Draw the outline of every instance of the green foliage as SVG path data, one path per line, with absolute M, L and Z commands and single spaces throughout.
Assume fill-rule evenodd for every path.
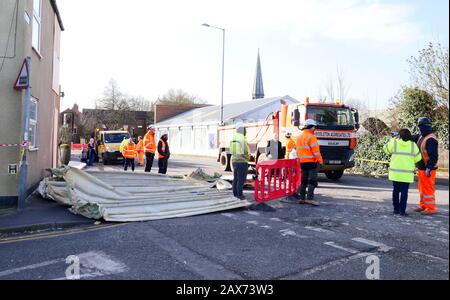
M 448 114 L 446 108 L 442 106 L 439 106 L 432 95 L 426 91 L 416 88 L 405 87 L 400 95 L 396 99 L 393 104 L 395 105 L 393 109 L 396 111 L 397 124 L 401 128 L 407 128 L 411 130 L 411 132 L 418 132 L 417 122 L 420 117 L 427 117 L 433 122 L 433 129 L 439 138 L 440 142 L 444 145 L 445 149 L 449 149 L 449 128 L 448 130 L 449 123 Z
M 429 43 L 428 47 L 419 51 L 419 55 L 416 57 L 411 57 L 408 61 L 410 65 L 410 73 L 413 80 L 416 85 L 432 94 L 437 101 L 439 106 L 443 106 L 447 108 L 447 112 L 448 114 L 449 100 L 449 48 L 439 44 Z
M 443 146 L 447 151 L 449 148 L 449 123 L 448 118 L 447 116 L 447 120 L 443 120 L 437 123 L 434 129 L 437 134 L 440 144 L 441 142 Z
M 404 87 L 400 95 L 398 95 L 394 103 L 396 112 L 397 112 L 398 124 L 400 128 L 408 128 L 413 132 L 417 131 L 417 123 L 419 118 L 423 117 L 427 117 L 432 120 L 436 120 L 436 115 L 434 111 L 437 104 L 432 95 L 426 91 L 416 88 Z
M 390 136 L 377 136 L 367 133 L 368 134 L 361 135 L 358 140 L 358 145 L 355 152 L 357 158 L 378 161 L 389 161 L 389 156 L 386 155 L 383 150 L 383 146 L 390 140 Z M 361 173 L 365 175 L 384 175 L 388 174 L 388 165 L 378 163 L 362 161 L 357 160 L 355 168 L 352 169 L 352 172 L 357 173 Z

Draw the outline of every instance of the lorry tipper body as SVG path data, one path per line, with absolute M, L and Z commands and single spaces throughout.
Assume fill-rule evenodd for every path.
M 342 177 L 345 169 L 355 167 L 355 156 L 354 152 L 357 142 L 356 133 L 359 128 L 359 116 L 357 110 L 339 103 L 310 103 L 308 97 L 304 103 L 287 105 L 281 100 L 281 110 L 272 113 L 264 122 L 244 122 L 251 153 L 250 165 L 255 166 L 259 161 L 267 160 L 266 149 L 269 141 L 276 135 L 283 146 L 283 154 L 286 150 L 286 132 L 290 131 L 295 140 L 301 134 L 304 123 L 308 119 L 314 119 L 317 123 L 315 135 L 317 136 L 324 162 L 320 170 L 330 179 L 336 180 Z M 232 160 L 229 147 L 236 130 L 234 125 L 218 127 L 218 139 L 219 153 L 218 160 L 226 171 L 230 171 L 232 167 Z

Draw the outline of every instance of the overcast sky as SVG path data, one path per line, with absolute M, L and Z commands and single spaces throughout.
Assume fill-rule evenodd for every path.
M 258 48 L 260 49 L 264 84 L 266 97 L 289 95 L 299 100 L 309 96 L 314 100 L 320 93 L 325 94 L 325 86 L 331 75 L 335 77 L 337 65 L 341 69 L 350 88 L 348 97 L 359 99 L 374 109 L 386 107 L 390 98 L 395 95 L 401 86 L 409 83 L 407 58 L 415 54 L 429 42 L 439 42 L 448 46 L 449 0 L 276 0 L 166 0 L 162 1 L 144 0 L 58 0 L 66 31 L 62 34 L 61 67 L 61 85 L 66 95 L 62 103 L 62 109 L 71 107 L 75 101 L 83 108 L 94 107 L 95 99 L 100 97 L 110 78 L 115 78 L 124 93 L 141 96 L 153 101 L 171 88 L 180 88 L 212 104 L 219 104 L 221 92 L 222 31 L 200 26 L 204 23 L 226 28 L 225 89 L 225 103 L 251 100 Z

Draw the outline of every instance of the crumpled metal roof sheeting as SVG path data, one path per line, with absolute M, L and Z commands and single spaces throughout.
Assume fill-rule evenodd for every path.
M 104 172 L 86 172 L 68 167 L 63 174 L 68 186 L 68 196 L 72 205 L 72 211 L 90 218 L 98 219 L 103 218 L 107 221 L 118 222 L 143 221 L 190 216 L 215 212 L 245 207 L 251 204 L 246 201 L 242 201 L 232 196 L 229 191 L 222 192 L 205 183 L 182 178 L 159 175 L 147 174 Z

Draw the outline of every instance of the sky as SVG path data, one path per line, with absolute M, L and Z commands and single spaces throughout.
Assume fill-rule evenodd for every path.
M 335 81 L 337 69 L 343 74 L 348 91 L 347 98 L 357 99 L 372 109 L 385 109 L 402 86 L 410 83 L 407 59 L 415 55 L 430 42 L 439 42 L 447 47 L 449 42 L 449 0 L 443 0 L 203 0 L 76 0 L 57 0 L 65 27 L 61 43 L 61 86 L 65 94 L 61 109 L 70 108 L 75 102 L 82 108 L 94 108 L 96 99 L 102 96 L 105 87 L 112 77 L 116 80 L 122 92 L 154 101 L 172 88 L 184 90 L 211 104 L 220 104 L 222 81 L 222 30 L 200 26 L 205 23 L 226 29 L 224 99 L 225 104 L 251 100 L 258 52 L 260 51 L 265 93 L 266 97 L 289 95 L 300 101 L 310 96 L 312 100 L 326 94 L 325 89 L 331 78 Z

